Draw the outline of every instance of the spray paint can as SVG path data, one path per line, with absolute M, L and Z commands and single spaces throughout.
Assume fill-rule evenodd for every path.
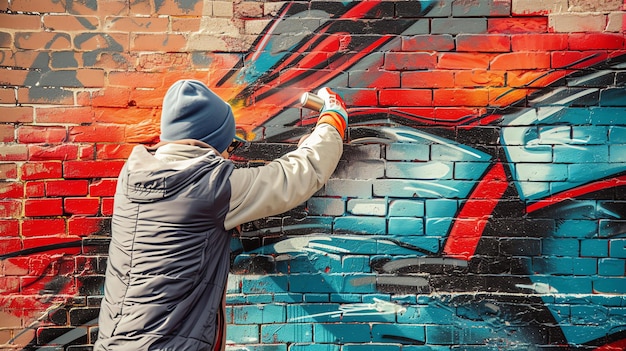
M 312 93 L 306 92 L 302 94 L 300 99 L 300 103 L 302 107 L 316 111 L 321 111 L 324 106 L 324 100 L 317 95 Z

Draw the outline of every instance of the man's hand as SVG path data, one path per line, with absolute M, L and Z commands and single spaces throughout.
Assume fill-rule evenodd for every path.
M 317 124 L 326 123 L 333 125 L 339 132 L 343 138 L 348 122 L 348 113 L 344 102 L 340 96 L 328 88 L 324 87 L 318 91 L 317 95 L 324 100 L 324 106 L 320 112 L 320 116 Z
M 327 87 L 323 87 L 318 91 L 317 95 L 324 100 L 324 105 L 321 111 L 320 111 L 322 115 L 325 112 L 335 112 L 341 115 L 344 119 L 347 125 L 348 121 L 348 115 L 346 107 L 344 102 L 340 96 Z

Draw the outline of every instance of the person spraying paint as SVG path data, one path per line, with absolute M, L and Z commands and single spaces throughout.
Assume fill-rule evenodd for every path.
M 94 346 L 94 351 L 113 350 L 207 350 L 225 350 L 225 292 L 230 261 L 229 255 L 230 231 L 241 224 L 287 211 L 304 202 L 324 185 L 336 167 L 343 151 L 343 139 L 349 117 L 341 97 L 328 88 L 321 88 L 318 93 L 324 103 L 315 127 L 309 136 L 298 145 L 297 149 L 261 167 L 235 169 L 228 156 L 244 141 L 235 136 L 235 120 L 230 106 L 198 80 L 180 80 L 173 84 L 165 94 L 162 106 L 160 142 L 153 147 L 135 146 L 118 177 L 112 222 L 112 233 L 105 282 L 105 291 L 100 310 L 98 339 Z

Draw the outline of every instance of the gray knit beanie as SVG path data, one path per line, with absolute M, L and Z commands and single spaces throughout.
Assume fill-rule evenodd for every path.
M 207 143 L 220 152 L 226 150 L 235 136 L 235 122 L 231 107 L 204 84 L 196 80 L 179 80 L 170 87 L 164 97 L 161 118 L 161 133 L 160 140 L 165 141 L 171 141 L 183 139 L 194 139 Z

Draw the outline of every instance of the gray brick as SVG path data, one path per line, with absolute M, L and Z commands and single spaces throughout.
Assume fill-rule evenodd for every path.
M 431 23 L 431 34 L 454 34 L 487 33 L 487 20 L 484 18 L 434 18 Z
M 511 6 L 510 2 L 506 2 L 494 0 L 467 0 L 463 1 L 455 1 L 452 6 L 452 15 L 455 17 L 464 17 L 487 16 L 505 16 L 510 14 L 511 10 Z
M 452 162 L 387 162 L 386 167 L 386 178 L 414 179 L 426 180 L 430 179 L 453 179 L 453 171 L 454 167 Z
M 313 197 L 307 201 L 307 206 L 311 215 L 318 215 L 339 216 L 345 214 L 345 203 L 343 200 L 335 198 L 329 198 Z
M 368 180 L 371 179 L 383 178 L 385 174 L 385 160 L 363 160 L 361 161 L 355 161 L 341 162 L 331 177 L 335 178 Z
M 342 196 L 349 197 L 368 198 L 372 196 L 372 180 L 362 180 L 340 179 L 331 179 L 325 184 L 324 194 L 328 196 Z

